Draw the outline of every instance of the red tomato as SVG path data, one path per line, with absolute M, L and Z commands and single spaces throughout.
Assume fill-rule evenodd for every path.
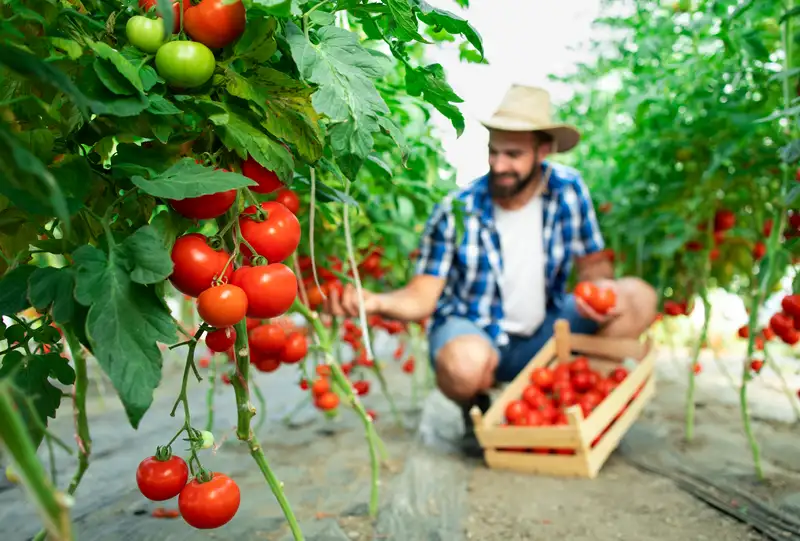
M 139 465 L 136 472 L 136 480 L 141 493 L 147 498 L 153 501 L 164 501 L 175 497 L 185 488 L 189 475 L 189 468 L 183 458 L 176 456 L 171 456 L 168 460 L 160 461 L 154 455 L 143 460 Z
M 198 363 L 199 367 L 203 369 L 209 368 L 210 364 L 210 359 L 206 358 L 201 358 Z
M 525 415 L 518 420 L 515 424 L 525 426 L 542 426 L 546 424 L 544 415 L 541 411 L 532 409 L 527 411 Z
M 283 328 L 275 324 L 264 324 L 256 327 L 249 332 L 249 341 L 251 348 L 259 353 L 268 355 L 280 353 L 286 343 L 286 333 Z
M 774 223 L 772 219 L 768 219 L 764 222 L 763 229 L 763 236 L 766 237 L 770 237 L 771 235 Z
M 261 208 L 267 213 L 267 217 L 263 222 L 259 222 L 254 219 L 245 215 L 256 213 L 255 207 L 251 206 L 244 210 L 244 215 L 240 219 L 240 224 L 242 237 L 253 247 L 258 254 L 266 258 L 269 263 L 278 263 L 283 261 L 295 251 L 300 242 L 301 230 L 299 220 L 283 205 L 274 201 L 269 201 L 261 204 Z M 243 242 L 241 248 L 243 254 L 248 258 L 252 255 L 248 247 Z
M 505 412 L 505 416 L 508 422 L 512 424 L 516 423 L 520 419 L 527 415 L 529 408 L 526 403 L 520 400 L 512 400 L 506 407 Z
M 559 364 L 553 369 L 554 383 L 560 381 L 569 381 L 571 373 L 570 370 L 570 363 L 564 364 Z
M 326 377 L 330 376 L 332 371 L 331 370 L 330 366 L 326 364 L 321 364 L 316 366 L 315 370 L 318 376 L 322 377 Z
M 229 281 L 233 273 L 232 265 L 226 266 L 230 255 L 222 250 L 216 251 L 208 246 L 206 237 L 198 233 L 191 233 L 178 238 L 174 243 L 171 253 L 171 257 L 173 264 L 173 272 L 169 278 L 173 285 L 181 292 L 192 297 L 197 297 L 204 291 L 212 286 L 213 281 L 225 270 L 224 276 L 221 277 L 222 281 Z
M 226 3 L 222 0 L 203 0 L 198 4 L 186 10 L 184 17 L 184 29 L 194 41 L 200 42 L 210 48 L 222 48 L 238 39 L 244 31 L 246 22 L 245 9 L 241 1 Z
M 757 373 L 759 373 L 762 368 L 763 368 L 764 362 L 763 360 L 754 359 L 753 361 L 752 359 L 750 366 L 753 371 Z
M 800 340 L 800 332 L 794 329 L 790 329 L 786 334 L 779 336 L 785 343 L 792 346 L 797 344 Z
M 178 33 L 180 29 L 180 6 L 179 2 L 173 2 L 173 33 Z M 158 0 L 139 0 L 139 7 L 141 8 L 146 12 L 152 8 L 156 8 Z M 182 0 L 184 14 L 191 6 L 191 0 Z
M 274 172 L 268 170 L 262 166 L 251 157 L 250 157 L 242 163 L 242 174 L 247 177 L 257 182 L 259 186 L 254 186 L 248 187 L 251 191 L 264 194 L 269 193 L 284 187 L 284 185 Z
M 226 327 L 210 332 L 206 335 L 205 342 L 209 350 L 220 353 L 228 350 L 235 344 L 236 336 L 236 332 L 234 328 L 230 327 Z
M 315 403 L 316 407 L 324 411 L 330 411 L 336 408 L 339 404 L 339 398 L 337 394 L 333 392 L 329 391 L 320 395 L 315 398 Z
M 370 385 L 369 381 L 365 380 L 360 380 L 353 383 L 353 388 L 359 396 L 368 394 L 370 389 Z
M 331 390 L 330 385 L 328 378 L 322 377 L 314 382 L 311 387 L 312 394 L 316 397 L 320 396 Z
M 580 372 L 574 372 L 572 376 L 572 384 L 575 390 L 579 392 L 585 392 L 591 389 L 593 385 L 588 371 L 584 371 Z
M 590 305 L 598 314 L 605 314 L 611 310 L 616 304 L 616 294 L 612 289 L 606 288 L 598 288 L 596 294 L 591 298 Z
M 381 257 L 380 253 L 372 252 L 366 258 L 362 263 L 360 267 L 365 273 L 370 274 L 374 273 L 380 269 Z
M 309 385 L 307 380 L 305 379 L 301 379 L 300 383 L 299 381 L 299 386 L 301 389 L 302 390 L 307 390 L 309 389 Z
M 752 255 L 755 260 L 759 260 L 763 258 L 766 254 L 767 250 L 766 245 L 762 242 L 759 241 L 755 243 L 752 251 Z
M 578 404 L 580 407 L 584 416 L 584 417 L 588 417 L 595 408 L 599 405 L 602 400 L 602 396 L 598 393 L 590 391 L 579 398 Z
M 796 294 L 792 295 L 788 295 L 782 299 L 781 306 L 785 313 L 795 318 L 800 318 L 800 294 Z
M 764 327 L 766 328 L 762 329 L 761 334 L 765 340 L 769 341 L 775 338 L 776 333 L 769 327 Z
M 197 197 L 178 200 L 170 199 L 168 201 L 171 207 L 178 213 L 185 217 L 195 220 L 210 219 L 215 218 L 220 216 L 229 210 L 235 201 L 237 190 L 233 189 L 227 191 L 210 194 Z
M 532 385 L 526 387 L 522 394 L 522 399 L 526 404 L 528 406 L 533 409 L 539 409 L 545 406 L 545 404 L 549 403 L 549 398 L 538 388 Z
M 567 407 L 575 405 L 578 403 L 578 395 L 573 389 L 569 388 L 565 388 L 554 395 L 556 401 L 559 406 L 563 407 Z
M 410 357 L 403 363 L 402 368 L 403 372 L 408 373 L 410 374 L 414 372 L 415 368 L 415 359 L 412 357 Z M 362 363 L 360 364 L 364 365 L 367 363 Z
M 304 335 L 298 332 L 293 332 L 287 338 L 281 356 L 282 362 L 289 364 L 297 363 L 305 357 L 308 351 L 308 346 L 306 338 Z
M 596 296 L 598 289 L 596 285 L 590 282 L 581 282 L 576 285 L 574 292 L 574 296 L 581 298 L 585 302 L 591 306 L 591 300 Z
M 281 361 L 278 359 L 273 357 L 267 356 L 257 353 L 252 353 L 252 361 L 258 370 L 262 372 L 269 373 L 276 371 L 281 365 Z
M 247 317 L 246 322 L 247 330 L 248 332 L 261 324 L 261 319 L 259 318 L 255 318 Z M 248 299 L 248 304 L 250 304 L 249 301 Z
M 229 374 L 227 373 L 223 373 L 221 376 L 221 380 L 224 384 L 229 385 L 231 384 L 231 379 Z
M 547 368 L 536 368 L 531 372 L 530 381 L 540 389 L 544 391 L 549 391 L 552 387 L 555 380 L 553 371 Z
M 611 380 L 617 383 L 621 383 L 626 378 L 628 374 L 626 369 L 622 367 L 618 367 L 611 371 L 609 375 Z
M 569 369 L 571 373 L 582 372 L 588 371 L 590 368 L 588 357 L 581 356 L 575 358 L 569 365 Z
M 237 512 L 240 504 L 240 491 L 238 485 L 230 478 L 222 473 L 214 472 L 210 481 L 201 483 L 197 479 L 193 480 L 181 491 L 178 502 L 181 515 L 188 524 L 199 529 L 212 529 L 220 527 L 229 522 Z
M 736 217 L 734 213 L 729 210 L 724 209 L 718 211 L 715 216 L 714 227 L 714 231 L 725 231 L 731 229 L 735 226 L 736 221 Z
M 230 278 L 230 283 L 244 289 L 248 299 L 248 316 L 260 319 L 273 318 L 282 315 L 290 308 L 296 297 L 297 287 L 297 281 L 293 273 L 287 266 L 280 263 L 275 263 L 264 266 L 250 267 L 243 267 L 236 270 Z
M 681 304 L 670 300 L 664 301 L 664 312 L 669 316 L 678 316 L 683 314 L 683 308 Z
M 777 335 L 782 336 L 791 329 L 793 329 L 794 323 L 793 319 L 787 315 L 781 312 L 780 312 L 773 315 L 770 319 L 770 327 Z
M 749 327 L 746 325 L 744 325 L 738 329 L 737 333 L 740 338 L 744 338 L 745 339 L 749 337 Z
M 559 411 L 553 403 L 549 400 L 538 410 L 541 414 L 544 420 L 544 424 L 553 424 L 557 417 L 558 417 Z
M 232 326 L 245 318 L 248 307 L 248 297 L 243 289 L 235 285 L 227 284 L 214 286 L 201 293 L 197 302 L 197 311 L 201 318 L 210 325 L 219 328 Z
M 283 204 L 288 210 L 294 214 L 297 214 L 300 208 L 300 202 L 297 194 L 288 188 L 284 188 L 279 191 L 276 197 L 276 202 Z

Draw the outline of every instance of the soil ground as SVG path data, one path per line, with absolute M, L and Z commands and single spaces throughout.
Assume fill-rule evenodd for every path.
M 331 422 L 309 406 L 299 408 L 289 425 L 281 420 L 302 398 L 295 371 L 285 367 L 273 374 L 259 374 L 257 380 L 268 402 L 267 418 L 258 435 L 309 540 L 504 541 L 552 539 L 656 541 L 681 540 L 725 541 L 771 539 L 696 498 L 672 473 L 687 467 L 709 482 L 724 483 L 741 496 L 724 495 L 734 508 L 744 509 L 747 496 L 770 505 L 775 514 L 800 515 L 800 456 L 792 408 L 767 375 L 753 388 L 754 430 L 762 445 L 767 483 L 755 483 L 749 449 L 741 429 L 736 392 L 711 360 L 703 360 L 704 372 L 698 377 L 696 437 L 691 445 L 682 444 L 686 376 L 685 352 L 660 351 L 656 397 L 595 480 L 554 478 L 488 470 L 482 461 L 462 458 L 454 446 L 462 428 L 459 411 L 436 391 L 417 401 L 412 399 L 409 377 L 392 361 L 385 370 L 405 426 L 394 425 L 386 400 L 380 395 L 376 381 L 365 403 L 379 413 L 377 424 L 390 458 L 382 467 L 379 515 L 373 522 L 367 515 L 369 496 L 369 459 L 359 420 L 347 410 Z M 91 465 L 77 493 L 73 517 L 79 540 L 246 539 L 280 541 L 291 540 L 279 508 L 244 445 L 234 442 L 235 412 L 231 387 L 220 388 L 215 398 L 215 436 L 226 443 L 203 457 L 206 466 L 231 475 L 241 486 L 242 504 L 236 517 L 220 531 L 197 531 L 179 519 L 155 519 L 150 512 L 157 507 L 177 508 L 177 502 L 150 503 L 139 494 L 133 474 L 139 461 L 172 437 L 182 419 L 168 416 L 178 387 L 178 364 L 171 365 L 152 407 L 136 432 L 128 424 L 116 398 L 110 393 L 102 403 L 92 398 L 91 427 L 94 444 Z M 21 488 L 8 484 L 0 479 L 0 540 L 13 541 L 29 540 L 38 530 L 38 521 Z M 192 383 L 191 402 L 196 426 L 205 426 L 206 384 Z M 72 438 L 71 413 L 65 408 L 51 425 L 53 432 L 68 441 Z M 65 486 L 74 469 L 74 458 L 56 450 L 59 483 Z M 793 534 L 783 534 L 780 539 L 800 539 Z

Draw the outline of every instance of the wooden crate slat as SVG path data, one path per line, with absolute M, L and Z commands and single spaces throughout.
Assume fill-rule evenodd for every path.
M 640 415 L 645 406 L 651 399 L 655 391 L 655 378 L 651 376 L 642 391 L 621 416 L 590 452 L 588 458 L 589 470 L 593 472 L 597 473 L 624 436 Z
M 621 360 L 627 357 L 638 359 L 642 359 L 652 350 L 652 342 L 649 338 L 645 343 L 630 339 L 611 339 L 595 336 L 580 334 L 572 334 L 570 337 L 570 345 L 573 352 L 605 357 L 611 359 Z
M 485 451 L 485 459 L 490 468 L 516 471 L 524 473 L 533 473 L 564 476 L 589 477 L 591 473 L 588 468 L 588 463 L 585 456 L 571 455 L 549 455 L 533 453 L 490 450 Z
M 580 445 L 580 439 L 575 430 L 568 426 L 523 427 L 499 425 L 494 427 L 484 428 L 475 427 L 476 436 L 484 449 L 495 448 L 566 448 L 575 449 Z
M 618 387 L 604 399 L 596 409 L 592 411 L 582 426 L 585 432 L 585 436 L 591 441 L 599 435 L 622 410 L 634 395 L 637 389 L 645 383 L 646 379 L 652 375 L 654 368 L 654 356 L 648 356 L 628 375 Z

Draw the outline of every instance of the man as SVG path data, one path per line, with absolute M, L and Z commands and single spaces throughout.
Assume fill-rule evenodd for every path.
M 573 332 L 634 339 L 647 329 L 656 312 L 656 293 L 647 283 L 633 277 L 614 280 L 612 263 L 602 254 L 604 246 L 590 195 L 579 173 L 569 168 L 544 161 L 549 154 L 573 149 L 581 137 L 575 128 L 550 121 L 550 99 L 546 90 L 516 85 L 509 90 L 493 118 L 483 123 L 489 130 L 489 173 L 441 202 L 430 217 L 422 237 L 417 272 L 405 288 L 385 293 L 364 292 L 365 311 L 400 320 L 417 321 L 433 314 L 429 337 L 430 353 L 440 391 L 462 407 L 465 425 L 464 450 L 469 454 L 480 453 L 468 411 L 475 404 L 485 412 L 490 404 L 487 392 L 495 381 L 511 381 L 553 334 L 553 323 L 560 318 L 567 319 Z M 565 293 L 565 285 L 574 263 L 580 281 L 591 281 L 616 291 L 616 306 L 604 316 L 597 313 L 582 300 Z M 358 296 L 351 285 L 342 294 L 329 297 L 328 310 L 335 315 L 358 316 Z M 456 228 L 456 219 L 462 219 L 464 228 Z M 460 239 L 456 229 L 464 230 Z

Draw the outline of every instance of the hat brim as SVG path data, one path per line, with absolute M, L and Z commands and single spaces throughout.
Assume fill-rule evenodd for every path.
M 574 148 L 580 142 L 580 133 L 575 127 L 564 124 L 542 125 L 535 125 L 527 121 L 510 118 L 495 118 L 480 122 L 484 127 L 501 131 L 524 132 L 543 132 L 551 135 L 556 143 L 556 152 L 566 152 Z

